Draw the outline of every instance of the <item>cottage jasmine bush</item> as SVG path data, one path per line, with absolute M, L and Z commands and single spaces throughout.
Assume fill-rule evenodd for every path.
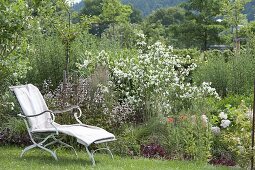
M 145 110 L 144 112 L 150 113 L 154 110 L 158 113 L 162 113 L 166 115 L 172 113 L 176 113 L 181 110 L 190 106 L 191 100 L 202 98 L 206 96 L 213 96 L 218 98 L 218 94 L 216 93 L 215 89 L 210 87 L 210 83 L 204 82 L 200 85 L 196 85 L 190 81 L 190 74 L 197 66 L 193 61 L 190 56 L 182 57 L 173 54 L 172 47 L 167 47 L 161 43 L 157 42 L 150 46 L 146 45 L 145 41 L 141 41 L 137 43 L 138 47 L 138 52 L 137 56 L 124 56 L 113 57 L 109 55 L 104 51 L 101 51 L 97 57 L 102 64 L 108 65 L 111 75 L 112 81 L 110 84 L 115 86 L 114 89 L 119 92 L 122 100 L 132 105 L 139 110 Z M 145 37 L 141 34 L 141 39 Z

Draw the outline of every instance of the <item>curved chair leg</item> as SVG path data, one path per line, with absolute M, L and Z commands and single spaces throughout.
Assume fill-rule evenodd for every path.
M 65 146 L 66 147 L 67 147 L 71 148 L 74 152 L 77 158 L 78 158 L 78 155 L 76 151 L 73 146 L 70 145 L 60 140 L 57 141 L 57 142 Z
M 55 159 L 55 160 L 59 160 L 58 159 L 56 155 L 56 153 L 49 149 L 40 145 L 37 145 L 38 147 L 44 150 L 49 152 Z
M 108 148 L 110 147 L 105 147 L 107 148 L 101 148 L 97 149 L 92 152 L 92 154 L 93 156 L 95 152 L 101 150 L 107 150 L 107 151 L 110 155 L 111 158 L 114 159 L 113 156 L 113 155 L 110 149 Z
M 107 153 L 109 153 L 111 158 L 114 159 L 113 156 L 112 152 L 111 151 L 107 145 L 107 143 L 105 148 L 100 148 L 95 150 L 91 152 L 89 150 L 87 146 L 85 146 L 86 148 L 86 150 L 89 156 L 91 161 L 92 161 L 92 165 L 95 166 L 95 162 L 94 155 L 95 152 L 101 150 L 105 150 L 109 152 Z
M 73 146 L 70 145 L 64 142 L 60 139 L 58 139 L 54 136 L 52 137 L 54 141 L 51 142 L 43 146 L 46 147 L 52 145 L 56 143 L 58 143 L 66 147 L 72 148 L 72 149 L 74 152 L 77 158 L 78 158 L 78 155 L 76 151 Z
M 21 157 L 23 156 L 25 152 L 29 151 L 29 150 L 34 148 L 37 147 L 38 147 L 50 153 L 55 159 L 56 160 L 58 160 L 56 154 L 56 153 L 42 145 L 48 140 L 48 139 L 54 137 L 54 136 L 53 134 L 49 135 L 42 141 L 38 143 L 34 141 L 36 140 L 33 139 L 31 132 L 30 134 L 30 131 L 28 131 L 30 136 L 31 142 L 32 140 L 33 145 L 31 145 L 25 148 L 22 152 L 20 156 Z
M 40 145 L 41 144 L 34 144 L 32 145 L 31 145 L 25 148 L 22 152 L 20 156 L 21 158 L 24 154 L 24 153 L 31 149 L 36 148 L 34 147 L 38 147 L 48 152 L 50 152 L 50 154 L 56 159 L 54 160 L 58 160 L 56 154 L 57 153 L 55 153 L 49 149 L 45 147 Z
M 58 143 L 64 146 L 64 147 L 68 147 L 72 149 L 74 152 L 77 158 L 78 158 L 78 155 L 76 151 L 73 146 L 70 145 L 62 141 L 60 140 L 62 139 L 58 139 L 53 136 L 54 141 L 51 142 L 43 146 L 46 147 L 50 145 L 54 145 L 52 144 Z M 59 149 L 58 147 L 57 149 Z
M 89 156 L 93 166 L 95 166 L 95 162 L 93 154 L 90 152 L 87 146 L 85 146 L 86 148 L 86 150 Z
M 110 147 L 107 147 L 107 151 L 108 151 L 112 159 L 114 159 L 113 155 L 110 149 L 108 148 Z
M 33 144 L 33 145 L 28 146 L 24 149 L 22 151 L 20 155 L 20 157 L 22 157 L 26 151 L 27 152 L 29 150 L 34 148 L 37 147 L 37 144 Z
M 109 153 L 111 158 L 114 159 L 113 156 L 113 155 L 106 142 L 105 144 L 105 148 L 101 148 L 97 149 L 92 152 L 92 154 L 93 156 L 95 152 L 101 150 L 105 150 Z

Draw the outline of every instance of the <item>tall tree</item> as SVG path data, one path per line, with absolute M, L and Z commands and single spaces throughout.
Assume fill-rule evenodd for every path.
M 132 13 L 130 15 L 130 22 L 133 23 L 138 23 L 142 22 L 143 18 L 142 19 L 141 11 L 137 9 L 133 6 L 131 4 L 132 9 Z
M 222 6 L 222 8 L 221 10 L 228 28 L 231 28 L 231 33 L 232 35 L 230 39 L 232 39 L 232 41 L 229 41 L 234 43 L 234 47 L 235 47 L 239 46 L 236 44 L 239 42 L 240 34 L 239 36 L 240 29 L 241 27 L 246 25 L 247 23 L 247 19 L 245 14 L 243 14 L 244 8 L 245 10 L 245 5 L 251 1 L 252 0 L 231 0 L 229 1 L 225 0 Z
M 183 8 L 175 7 L 168 7 L 170 8 L 165 8 L 159 9 L 157 10 L 147 17 L 142 25 L 144 33 L 146 34 L 148 40 L 153 43 L 154 42 L 159 40 L 169 44 L 169 45 L 180 46 L 181 43 L 177 45 L 177 41 L 173 40 L 175 39 L 173 32 L 173 28 L 174 28 L 183 23 L 185 19 L 185 11 Z
M 25 0 L 15 0 L 11 1 L 1 0 L 0 3 L 0 62 L 0 101 L 1 103 L 1 98 L 6 89 L 9 85 L 14 84 L 18 77 L 24 76 L 27 69 L 26 67 L 27 63 L 27 59 L 25 53 L 28 48 L 27 39 L 28 39 L 27 34 L 27 30 L 29 29 L 31 17 L 31 11 L 28 6 Z
M 28 21 L 28 17 L 30 13 L 30 10 L 28 10 L 26 2 L 22 0 L 15 2 L 4 1 L 0 1 L 0 31 L 0 60 L 2 57 L 6 57 L 14 51 L 19 46 L 22 41 L 21 38 L 24 31 L 27 27 Z
M 98 23 L 93 23 L 90 32 L 97 35 L 101 36 L 101 35 L 106 28 L 111 24 L 116 25 L 114 24 L 130 22 L 129 21 L 130 17 L 129 19 L 131 12 L 132 14 L 132 9 L 130 5 L 123 5 L 120 0 L 85 0 L 85 6 L 83 10 L 81 11 L 80 15 L 95 16 L 99 17 Z
M 188 31 L 189 31 L 190 40 L 194 40 L 198 45 L 202 50 L 206 50 L 210 44 L 219 43 L 220 43 L 220 37 L 218 36 L 220 32 L 222 32 L 224 28 L 223 24 L 219 22 L 217 22 L 216 18 L 221 15 L 221 8 L 224 3 L 224 1 L 220 0 L 188 0 L 183 6 L 187 11 L 186 15 L 187 15 L 189 21 L 183 25 L 183 32 Z
M 183 2 L 188 1 L 186 0 L 123 0 L 121 1 L 125 4 L 131 4 L 136 8 L 142 11 L 142 15 L 145 16 L 149 15 L 150 14 L 154 11 L 161 8 L 172 7 L 177 5 Z
M 102 12 L 100 16 L 102 21 L 111 24 L 124 23 L 129 21 L 130 13 L 131 15 L 132 11 L 131 6 L 127 5 L 123 5 L 120 0 L 103 0 Z
M 84 0 L 85 4 L 84 8 L 82 9 L 80 13 L 83 14 L 92 16 L 96 15 L 94 16 L 99 16 L 102 12 L 102 6 L 103 0 Z

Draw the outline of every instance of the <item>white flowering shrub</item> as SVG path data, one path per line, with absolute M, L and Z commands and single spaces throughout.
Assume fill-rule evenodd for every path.
M 196 69 L 197 66 L 188 54 L 186 57 L 181 57 L 173 54 L 173 47 L 167 47 L 161 43 L 157 42 L 151 46 L 147 46 L 144 35 L 140 32 L 136 34 L 139 38 L 137 43 L 138 51 L 136 52 L 125 50 L 121 53 L 109 54 L 102 50 L 98 55 L 93 57 L 90 52 L 85 52 L 84 60 L 77 64 L 80 73 L 86 73 L 90 72 L 91 68 L 95 68 L 95 65 L 101 64 L 108 67 L 110 71 L 111 80 L 110 80 L 108 85 L 116 91 L 120 101 L 132 106 L 139 112 L 145 114 L 156 115 L 161 114 L 166 115 L 176 113 L 181 110 L 189 108 L 192 100 L 201 99 L 207 96 L 212 96 L 218 98 L 218 94 L 216 93 L 215 89 L 210 87 L 210 83 L 204 82 L 200 85 L 191 82 L 191 72 Z
M 98 59 L 100 59 L 103 63 L 107 63 L 112 73 L 113 82 L 117 88 L 115 89 L 119 91 L 124 100 L 138 108 L 146 108 L 152 109 L 159 113 L 166 114 L 172 113 L 173 111 L 177 112 L 179 106 L 181 110 L 187 106 L 187 101 L 190 101 L 208 96 L 219 97 L 215 90 L 216 89 L 210 87 L 210 83 L 205 82 L 198 86 L 191 82 L 190 73 L 198 66 L 191 60 L 190 56 L 182 57 L 173 54 L 172 47 L 165 47 L 162 43 L 158 42 L 151 46 L 147 47 L 145 41 L 138 42 L 139 48 L 138 56 L 125 56 L 114 58 L 112 58 L 103 51 L 99 55 Z

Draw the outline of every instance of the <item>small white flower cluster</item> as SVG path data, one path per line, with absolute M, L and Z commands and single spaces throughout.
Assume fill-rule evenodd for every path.
M 138 47 L 142 48 L 146 46 L 148 44 L 145 42 L 146 38 L 142 31 L 137 31 L 136 29 L 136 35 L 138 40 L 136 44 Z
M 202 116 L 201 114 L 202 123 L 205 125 L 209 124 L 208 123 L 208 118 L 204 113 Z
M 228 120 L 228 115 L 224 112 L 220 112 L 218 116 L 220 118 L 221 122 L 220 126 L 223 128 L 226 128 L 230 126 L 231 122 L 232 121 Z M 214 134 L 218 135 L 220 132 L 220 127 L 216 126 L 213 126 L 211 129 Z
M 85 69 L 86 69 L 90 62 L 89 60 L 83 60 L 85 61 L 81 64 L 77 64 L 77 67 L 80 69 L 84 68 Z
M 220 126 L 224 128 L 227 128 L 231 123 L 230 119 L 229 121 L 228 118 L 228 117 L 226 113 L 222 112 L 220 112 L 219 117 L 221 119 L 221 123 Z
M 221 119 L 227 119 L 228 118 L 227 114 L 223 113 L 225 112 L 220 112 L 219 116 L 217 116 Z
M 231 121 L 229 120 L 221 120 L 221 125 L 220 126 L 224 127 L 222 128 L 227 128 L 231 123 Z
M 0 103 L 0 107 L 1 106 L 5 108 L 8 108 L 9 107 L 13 112 L 15 104 L 12 102 L 2 102 L 4 103 Z
M 212 133 L 216 135 L 220 134 L 220 128 L 217 126 L 213 126 L 212 128 L 211 126 Z

